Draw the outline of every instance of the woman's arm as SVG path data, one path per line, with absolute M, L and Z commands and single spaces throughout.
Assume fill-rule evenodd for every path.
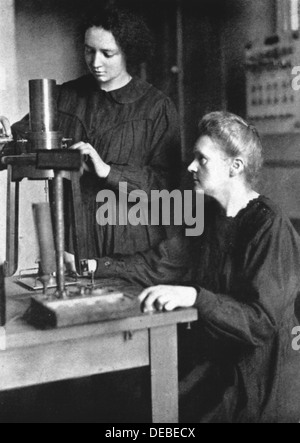
M 128 183 L 128 192 L 136 190 L 143 190 L 149 193 L 152 189 L 161 190 L 163 189 L 170 190 L 178 187 L 180 183 L 181 165 L 181 149 L 179 123 L 176 108 L 170 99 L 165 99 L 164 103 L 160 103 L 155 113 L 156 117 L 153 123 L 151 134 L 151 148 L 144 166 L 140 168 L 131 165 L 125 166 L 120 166 L 112 164 L 110 172 L 106 180 L 106 184 L 114 190 L 118 190 L 120 181 Z
M 227 295 L 214 293 L 203 288 L 199 288 L 198 296 L 195 305 L 198 309 L 200 319 L 211 342 L 219 345 L 234 344 L 247 345 L 251 347 L 259 347 L 272 338 L 282 324 L 288 324 L 294 314 L 294 304 L 300 285 L 300 244 L 298 236 L 289 222 L 278 216 L 261 234 L 253 243 L 248 246 L 244 259 L 243 272 L 236 279 L 234 292 Z
M 169 239 L 164 241 L 157 247 L 143 253 L 137 253 L 131 256 L 121 256 L 101 258 L 97 260 L 97 269 L 95 275 L 96 278 L 101 278 L 118 277 L 137 284 L 145 288 L 151 286 L 158 284 L 178 284 L 187 280 L 192 266 L 190 250 L 190 239 L 185 238 L 181 233 Z
M 225 349 L 229 346 L 236 345 L 255 347 L 261 346 L 267 341 L 272 338 L 284 320 L 288 321 L 287 316 L 292 316 L 294 312 L 294 304 L 300 285 L 300 247 L 299 238 L 290 225 L 282 219 L 276 219 L 247 250 L 244 265 L 244 272 L 237 278 L 235 291 L 230 294 L 222 294 L 214 293 L 195 284 L 193 288 L 189 287 L 158 286 L 147 289 L 142 293 L 141 298 L 145 311 L 151 311 L 157 309 L 174 309 L 180 307 L 195 306 L 199 312 L 199 318 L 206 338 L 206 342 L 210 344 L 212 350 L 214 346 Z
M 125 182 L 127 185 L 127 192 L 129 193 L 135 190 L 142 190 L 149 194 L 151 190 L 170 190 L 178 187 L 180 183 L 181 167 L 181 155 L 179 125 L 177 114 L 174 104 L 169 99 L 165 99 L 164 102 L 159 102 L 157 109 L 153 111 L 153 116 L 151 134 L 148 135 L 150 148 L 143 167 L 138 167 L 135 165 L 118 165 L 110 162 L 106 163 L 91 144 L 80 142 L 71 147 L 74 149 L 79 149 L 83 155 L 87 155 L 94 168 L 94 172 L 100 179 L 104 180 L 102 186 L 118 192 L 120 182 Z

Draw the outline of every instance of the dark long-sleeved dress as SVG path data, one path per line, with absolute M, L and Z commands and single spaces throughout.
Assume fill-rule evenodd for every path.
M 189 414 L 185 414 L 187 420 L 200 420 L 206 422 L 298 422 L 300 418 L 300 353 L 292 349 L 292 330 L 299 322 L 295 315 L 295 304 L 300 284 L 300 240 L 289 221 L 269 199 L 262 196 L 254 200 L 234 218 L 226 217 L 216 202 L 211 201 L 206 204 L 204 233 L 200 238 L 189 240 L 179 236 L 164 242 L 154 250 L 120 260 L 107 258 L 98 261 L 98 276 L 118 275 L 143 286 L 162 284 L 178 284 L 195 286 L 199 292 L 196 304 L 199 314 L 199 321 L 193 325 L 188 342 L 178 355 L 182 362 L 186 358 L 192 359 L 205 368 L 195 390 Z
M 104 161 L 111 166 L 111 171 L 106 180 L 99 179 L 93 171 L 84 173 L 80 180 L 81 196 L 81 216 L 84 224 L 86 257 L 81 258 L 101 257 L 106 255 L 132 253 L 149 249 L 168 236 L 167 228 L 163 226 L 140 225 L 136 226 L 128 224 L 123 226 L 118 223 L 119 182 L 125 182 L 129 193 L 134 190 L 143 190 L 149 195 L 151 190 L 173 189 L 179 185 L 181 162 L 179 126 L 175 106 L 168 97 L 151 85 L 137 78 L 133 78 L 127 85 L 117 90 L 109 92 L 101 90 L 91 75 L 88 75 L 64 84 L 58 88 L 58 115 L 59 129 L 65 137 L 70 138 L 76 143 L 81 141 L 89 143 L 94 147 Z M 96 216 L 101 204 L 96 202 L 96 197 L 99 191 L 108 189 L 115 193 L 117 200 L 116 225 L 99 226 Z M 73 236 L 71 198 L 68 183 L 66 183 L 66 226 L 67 248 L 72 249 L 72 240 Z M 24 136 L 28 126 L 28 116 L 23 121 L 13 126 L 14 132 Z M 128 203 L 128 212 L 133 204 Z

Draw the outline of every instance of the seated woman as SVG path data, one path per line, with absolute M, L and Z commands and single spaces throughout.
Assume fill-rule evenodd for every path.
M 300 240 L 290 222 L 273 202 L 255 192 L 253 187 L 262 163 L 262 146 L 255 128 L 236 116 L 228 113 L 216 112 L 205 116 L 199 126 L 199 137 L 195 146 L 195 159 L 188 169 L 194 176 L 195 189 L 204 191 L 208 198 L 205 207 L 205 228 L 202 236 L 190 239 L 177 237 L 163 242 L 158 248 L 134 256 L 99 259 L 96 273 L 100 277 L 119 276 L 148 288 L 139 295 L 143 310 L 150 313 L 156 310 L 169 310 L 195 306 L 199 313 L 199 321 L 191 327 L 189 354 L 194 353 L 193 359 L 205 365 L 206 370 L 197 385 L 195 399 L 186 420 L 198 420 L 204 422 L 244 422 L 248 423 L 271 422 L 294 422 L 300 419 L 299 353 L 292 349 L 292 330 L 297 324 L 295 313 L 295 301 L 299 290 L 300 278 Z M 184 350 L 179 349 L 179 360 L 183 360 Z

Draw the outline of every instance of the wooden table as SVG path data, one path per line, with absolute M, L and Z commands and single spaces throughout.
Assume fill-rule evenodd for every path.
M 196 309 L 181 310 L 169 313 L 158 313 L 150 315 L 144 315 L 138 312 L 133 313 L 127 318 L 45 331 L 39 331 L 28 325 L 21 317 L 28 305 L 30 294 L 11 281 L 6 281 L 6 288 L 8 303 L 8 321 L 6 329 L 6 351 L 0 351 L 0 390 L 7 390 L 37 385 L 56 381 L 79 378 L 93 375 L 147 366 L 151 368 L 152 415 L 153 423 L 178 423 L 178 372 L 177 341 L 177 324 L 197 321 L 197 313 Z

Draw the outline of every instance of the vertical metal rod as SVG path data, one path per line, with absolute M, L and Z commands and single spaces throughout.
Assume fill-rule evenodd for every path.
M 4 269 L 4 265 L 0 264 L 0 327 L 4 327 L 6 323 L 6 301 L 5 288 Z
M 64 264 L 65 233 L 64 220 L 64 215 L 63 184 L 63 173 L 60 171 L 55 173 L 54 184 L 54 190 L 55 222 L 56 230 L 55 228 L 56 244 L 57 272 L 57 276 L 58 294 L 59 297 L 66 297 L 65 285 Z
M 19 182 L 12 182 L 12 166 L 8 166 L 7 183 L 7 204 L 6 208 L 7 213 L 6 232 L 6 257 L 5 276 L 8 277 L 13 276 L 16 272 L 18 267 L 19 241 Z
M 39 249 L 40 253 L 40 271 L 41 273 L 40 278 L 43 283 L 44 289 L 44 295 L 46 295 L 48 286 L 51 279 L 51 276 L 57 269 L 54 239 L 52 221 L 50 205 L 47 203 L 40 203 L 36 204 L 33 204 L 33 210 L 34 220 L 38 238 Z
M 184 161 L 187 154 L 186 152 L 185 131 L 185 110 L 184 87 L 184 73 L 183 50 L 183 26 L 182 7 L 181 2 L 182 1 L 178 0 L 177 5 L 177 11 L 176 15 L 177 25 L 177 55 L 178 77 L 178 103 L 181 133 L 181 137 L 182 157 Z

